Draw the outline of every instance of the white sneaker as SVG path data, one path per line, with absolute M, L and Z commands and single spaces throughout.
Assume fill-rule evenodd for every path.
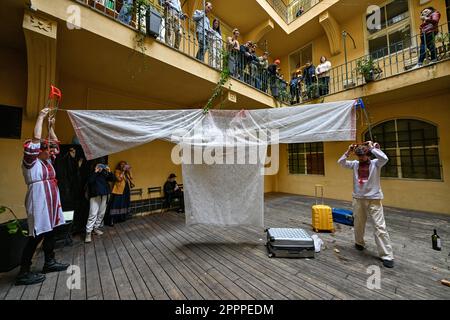
M 98 229 L 96 229 L 93 231 L 95 235 L 100 236 L 104 234 L 104 232 Z
M 409 70 L 414 70 L 422 67 L 423 66 L 418 64 L 416 65 Z
M 85 243 L 90 243 L 92 242 L 92 238 L 91 233 L 87 233 L 85 239 Z

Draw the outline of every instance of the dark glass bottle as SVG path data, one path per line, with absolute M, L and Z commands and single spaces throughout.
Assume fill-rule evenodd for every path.
M 437 232 L 435 228 L 434 230 L 434 234 L 432 236 L 432 247 L 434 250 L 441 251 L 441 242 L 440 238 L 437 234 Z

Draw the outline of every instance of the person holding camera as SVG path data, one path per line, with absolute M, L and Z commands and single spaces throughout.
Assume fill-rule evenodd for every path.
M 114 176 L 108 166 L 99 162 L 94 168 L 93 171 L 88 178 L 88 189 L 90 205 L 88 220 L 86 226 L 86 233 L 85 242 L 89 244 L 92 240 L 92 232 L 96 235 L 100 236 L 104 233 L 99 229 L 105 215 L 108 197 L 111 192 L 109 182 L 114 180 Z
M 128 215 L 130 212 L 130 192 L 132 188 L 134 188 L 133 178 L 132 174 L 131 167 L 127 162 L 121 161 L 117 166 L 115 172 L 115 182 L 113 187 L 107 224 L 112 226 L 117 222 L 122 222 L 126 220 Z
M 341 166 L 353 170 L 353 202 L 355 245 L 356 249 L 363 251 L 365 246 L 364 235 L 368 215 L 374 223 L 375 231 L 374 235 L 379 255 L 385 267 L 390 268 L 394 268 L 394 256 L 390 238 L 386 226 L 382 204 L 383 194 L 380 184 L 381 169 L 389 160 L 385 153 L 380 150 L 379 144 L 369 141 L 361 145 L 350 145 L 348 149 L 338 161 Z M 357 156 L 358 160 L 350 161 L 346 160 L 352 152 Z M 371 159 L 372 155 L 376 159 Z

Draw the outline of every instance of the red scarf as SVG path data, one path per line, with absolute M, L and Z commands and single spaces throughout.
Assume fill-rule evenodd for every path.
M 370 169 L 370 160 L 369 160 L 365 162 L 359 162 L 358 175 L 359 183 L 362 184 L 366 181 L 368 180 L 370 172 L 369 167 Z

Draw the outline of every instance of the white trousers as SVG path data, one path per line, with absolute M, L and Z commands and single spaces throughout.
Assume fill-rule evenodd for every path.
M 91 198 L 90 199 L 90 208 L 89 215 L 86 227 L 86 232 L 89 233 L 96 229 L 100 227 L 106 211 L 108 195 L 103 195 L 105 196 L 99 196 Z
M 365 245 L 364 238 L 366 222 L 369 215 L 374 225 L 375 231 L 374 236 L 380 258 L 387 260 L 393 260 L 394 258 L 391 242 L 386 226 L 381 200 L 357 199 L 353 198 L 354 225 L 355 243 L 363 246 Z

